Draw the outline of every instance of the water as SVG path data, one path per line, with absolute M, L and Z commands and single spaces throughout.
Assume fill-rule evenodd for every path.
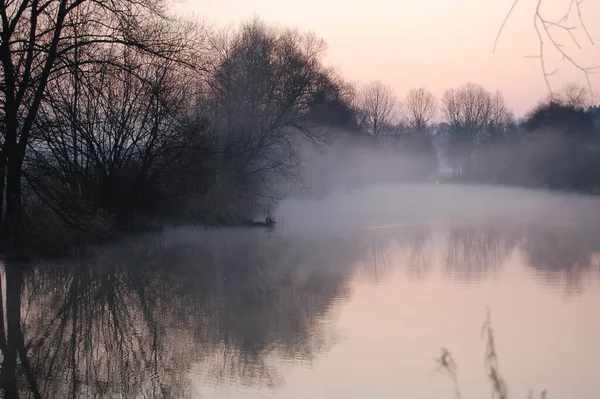
M 96 249 L 84 259 L 50 260 L 27 264 L 7 262 L 4 266 L 2 288 L 8 340 L 3 346 L 3 385 L 27 398 L 38 392 L 40 397 L 108 397 L 285 398 L 454 398 L 452 380 L 435 369 L 441 346 L 449 349 L 458 365 L 458 383 L 463 398 L 489 397 L 491 390 L 484 368 L 485 345 L 480 331 L 489 309 L 501 373 L 506 381 L 510 398 L 527 398 L 531 389 L 536 398 L 546 389 L 550 398 L 597 398 L 600 394 L 597 360 L 600 356 L 600 245 L 598 199 L 505 189 L 424 186 L 416 189 L 398 188 L 368 189 L 319 201 L 287 201 L 279 210 L 280 225 L 272 232 L 256 229 L 171 229 L 161 235 L 140 235 Z

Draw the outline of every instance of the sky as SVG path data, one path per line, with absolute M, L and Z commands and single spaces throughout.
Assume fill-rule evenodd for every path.
M 392 87 L 401 100 L 412 87 L 425 86 L 438 97 L 447 89 L 471 82 L 481 84 L 491 91 L 502 90 L 509 107 L 520 117 L 548 92 L 539 58 L 527 58 L 540 55 L 540 46 L 533 22 L 538 0 L 519 0 L 501 35 L 495 53 L 493 49 L 495 40 L 504 19 L 514 0 L 303 0 L 182 0 L 177 6 L 186 16 L 205 21 L 214 26 L 234 27 L 256 15 L 266 22 L 284 27 L 294 27 L 303 32 L 312 32 L 326 41 L 328 45 L 325 64 L 336 67 L 347 80 L 358 84 L 379 80 Z M 571 31 L 582 48 L 578 49 L 566 30 L 554 28 L 551 33 L 567 54 L 582 66 L 589 67 L 600 64 L 600 24 L 595 23 L 600 16 L 600 0 L 582 0 L 581 13 L 594 43 L 590 42 L 580 26 Z M 587 85 L 584 73 L 575 68 L 556 51 L 547 46 L 544 51 L 547 69 L 556 73 L 550 77 L 550 84 L 555 91 L 568 83 Z M 571 0 L 542 0 L 540 12 L 548 21 L 557 21 L 568 10 Z M 600 68 L 595 76 L 590 76 L 593 94 L 600 92 Z M 564 25 L 571 27 L 578 25 L 576 9 Z

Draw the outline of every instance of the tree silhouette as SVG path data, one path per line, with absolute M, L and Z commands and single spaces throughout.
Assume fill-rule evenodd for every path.
M 25 156 L 31 145 L 34 126 L 50 82 L 68 73 L 73 64 L 74 57 L 86 55 L 85 60 L 79 63 L 79 73 L 86 74 L 86 65 L 97 63 L 113 63 L 110 58 L 101 57 L 103 50 L 112 47 L 126 47 L 159 57 L 176 58 L 181 51 L 187 47 L 189 37 L 179 30 L 180 26 L 171 25 L 161 0 L 149 0 L 135 3 L 127 0 L 117 1 L 64 0 L 36 1 L 22 0 L 5 3 L 0 9 L 2 21 L 0 52 L 0 100 L 4 125 L 0 158 L 0 170 L 6 178 L 0 179 L 1 185 L 7 184 L 0 191 L 5 195 L 6 215 L 3 231 L 4 240 L 14 249 L 22 249 L 24 242 L 22 172 Z
M 416 89 L 411 89 L 406 96 L 404 103 L 404 112 L 408 128 L 419 133 L 425 132 L 431 128 L 431 123 L 437 111 L 437 106 L 435 98 L 425 87 L 421 87 Z
M 374 136 L 383 136 L 392 132 L 394 123 L 396 122 L 398 105 L 394 94 L 391 88 L 378 81 L 373 81 L 367 85 L 359 92 L 357 102 L 358 100 L 359 118 L 360 124 L 363 130 Z

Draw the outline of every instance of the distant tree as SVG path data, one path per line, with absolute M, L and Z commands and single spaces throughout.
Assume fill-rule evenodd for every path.
M 486 138 L 490 141 L 496 141 L 505 138 L 506 134 L 516 129 L 516 122 L 513 113 L 508 108 L 501 92 L 498 91 L 492 95 L 491 102 L 491 111 L 487 129 L 487 133 Z
M 584 109 L 590 105 L 589 92 L 585 87 L 575 84 L 567 84 L 558 94 L 556 100 L 568 106 L 571 106 L 577 109 Z
M 542 102 L 527 115 L 524 125 L 525 129 L 531 132 L 539 131 L 541 132 L 562 134 L 574 137 L 577 136 L 587 136 L 593 130 L 593 121 L 592 116 L 583 109 L 569 103 L 552 100 Z
M 374 136 L 383 136 L 392 132 L 398 115 L 397 113 L 398 105 L 395 95 L 390 87 L 385 85 L 379 81 L 374 81 L 365 86 L 358 94 L 357 103 L 359 114 L 359 121 L 360 125 L 364 131 Z
M 522 154 L 531 159 L 529 163 L 532 175 L 537 182 L 546 186 L 554 188 L 584 188 L 599 184 L 598 165 L 598 158 L 594 151 L 593 120 L 591 114 L 580 108 L 553 100 L 549 100 L 540 103 L 527 117 L 524 126 L 530 136 L 529 141 L 535 144 L 531 154 Z
M 404 112 L 408 129 L 421 133 L 429 130 L 431 126 L 430 125 L 436 113 L 437 107 L 435 96 L 424 87 L 409 90 L 404 102 Z
M 433 133 L 434 127 L 432 122 L 436 112 L 437 106 L 435 97 L 426 88 L 422 88 L 411 89 L 406 96 L 403 108 L 403 113 L 402 118 L 398 123 L 395 130 L 400 133 L 400 145 L 398 149 L 406 159 L 412 159 L 411 169 L 413 178 L 420 179 L 427 178 L 437 171 L 438 165 L 437 153 L 434 147 L 433 138 Z
M 597 132 L 600 132 L 600 106 L 596 105 L 595 105 L 588 107 L 587 111 L 592 119 L 594 128 Z
M 459 175 L 472 173 L 472 155 L 476 146 L 482 142 L 488 132 L 490 125 L 504 121 L 507 117 L 507 111 L 503 99 L 499 94 L 493 95 L 481 86 L 469 83 L 459 88 L 447 90 L 442 97 L 442 109 L 451 132 L 449 139 L 449 154 L 454 160 L 455 173 Z

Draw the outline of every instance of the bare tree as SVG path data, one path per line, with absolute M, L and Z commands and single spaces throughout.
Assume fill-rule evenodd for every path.
M 9 245 L 15 248 L 22 246 L 23 227 L 22 168 L 25 155 L 30 146 L 33 127 L 50 82 L 70 71 L 74 52 L 86 53 L 90 56 L 85 63 L 80 63 L 80 72 L 85 73 L 85 65 L 100 62 L 110 63 L 114 61 L 102 57 L 102 49 L 112 46 L 123 46 L 164 57 L 176 57 L 186 45 L 188 37 L 172 24 L 167 24 L 168 17 L 162 0 L 144 0 L 140 1 L 122 0 L 113 1 L 69 0 L 19 0 L 3 3 L 0 7 L 0 16 L 2 23 L 0 34 L 0 103 L 5 127 L 2 133 L 2 148 L 0 158 L 0 172 L 4 170 L 6 178 L 6 190 L 2 189 L 6 199 L 6 221 L 3 231 Z
M 268 27 L 260 21 L 255 20 L 243 25 L 239 31 L 229 37 L 223 37 L 216 41 L 221 54 L 209 79 L 208 90 L 209 117 L 216 156 L 214 169 L 218 172 L 216 190 L 225 188 L 226 192 L 219 194 L 219 206 L 232 206 L 231 201 L 236 200 L 238 211 L 240 207 L 253 207 L 252 203 L 258 199 L 269 202 L 280 198 L 297 178 L 301 160 L 299 150 L 303 141 L 319 146 L 324 143 L 324 136 L 312 123 L 310 108 L 313 93 L 323 77 L 321 61 L 325 43 L 311 35 L 302 35 L 295 31 L 274 29 Z
M 511 118 L 510 113 L 507 109 L 500 93 L 493 95 L 480 85 L 469 83 L 459 88 L 447 90 L 442 96 L 442 107 L 446 120 L 450 127 L 450 150 L 455 166 L 455 172 L 459 174 L 471 173 L 471 160 L 474 149 L 484 140 L 493 126 L 499 124 L 508 122 Z
M 34 143 L 26 156 L 24 173 L 31 188 L 67 222 L 83 227 L 85 212 L 107 211 L 121 222 L 132 222 L 135 210 L 158 211 L 157 206 L 168 194 L 164 188 L 164 182 L 175 179 L 175 174 L 184 176 L 190 163 L 201 163 L 199 153 L 195 150 L 201 142 L 197 137 L 203 132 L 186 128 L 192 93 L 190 86 L 175 62 L 163 58 L 154 59 L 143 54 L 136 54 L 126 50 L 122 52 L 113 51 L 113 59 L 123 58 L 119 67 L 109 64 L 94 64 L 83 81 L 79 81 L 74 73 L 50 81 L 48 94 L 42 104 L 34 129 Z M 183 196 L 185 191 L 180 178 L 179 195 Z
M 419 87 L 421 88 L 411 89 L 407 95 L 404 104 L 405 115 L 409 129 L 419 133 L 427 131 L 433 118 L 435 116 L 437 108 L 436 100 L 432 93 L 428 91 L 425 87 Z
M 566 84 L 558 95 L 560 101 L 569 106 L 579 109 L 583 109 L 590 105 L 591 101 L 590 100 L 589 91 L 585 87 L 575 84 Z
M 465 141 L 470 145 L 474 145 L 478 139 L 478 135 L 487 125 L 490 119 L 492 112 L 492 96 L 486 89 L 479 85 L 469 83 L 457 89 L 450 89 L 444 92 L 442 99 L 442 108 L 447 121 L 453 130 L 460 131 L 465 133 Z
M 491 96 L 491 109 L 490 118 L 488 124 L 488 136 L 495 134 L 493 133 L 504 132 L 508 128 L 515 124 L 515 120 L 514 115 L 511 110 L 508 109 L 503 95 L 499 90 Z
M 395 94 L 391 88 L 378 81 L 374 81 L 365 86 L 359 94 L 357 99 L 359 112 L 359 118 L 361 126 L 366 132 L 375 136 L 381 136 L 389 134 L 392 130 L 397 118 L 397 110 L 398 106 Z

